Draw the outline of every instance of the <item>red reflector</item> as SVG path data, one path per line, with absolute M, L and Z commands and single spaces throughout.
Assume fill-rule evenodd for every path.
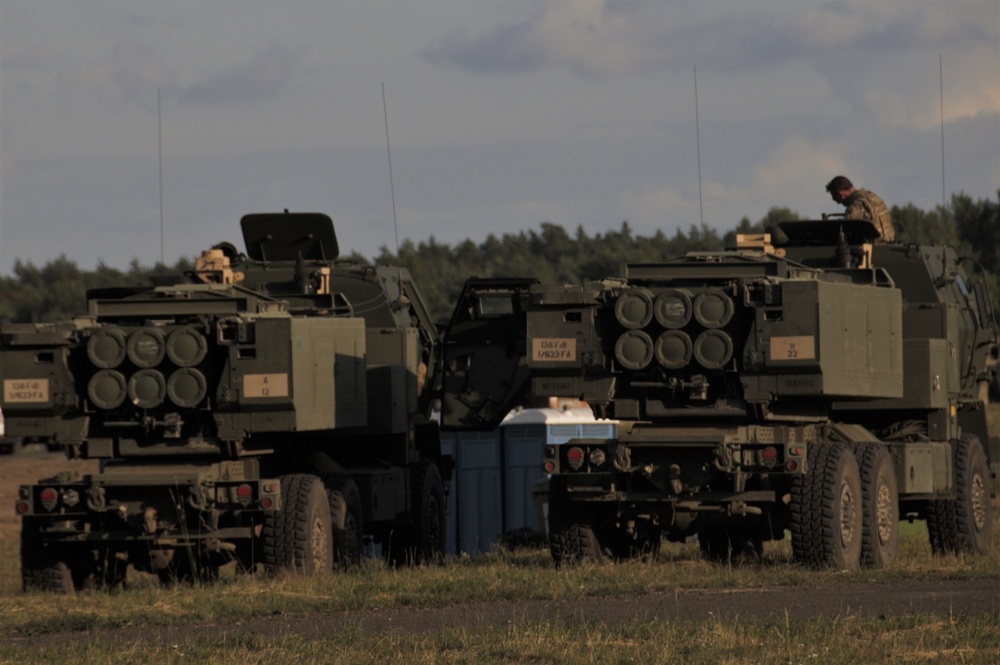
M 265 509 L 270 509 L 273 504 L 272 500 L 268 497 L 263 497 L 260 503 L 261 507 Z
M 787 471 L 792 472 L 796 471 L 798 468 L 798 463 L 794 460 L 790 460 L 786 462 L 786 467 Z
M 241 498 L 246 498 L 251 497 L 253 493 L 250 485 L 246 484 L 242 484 L 237 487 L 237 496 Z
M 777 451 L 775 447 L 769 446 L 764 448 L 762 452 L 762 458 L 768 461 L 772 461 L 777 459 Z
M 52 487 L 41 488 L 38 495 L 42 509 L 46 511 L 51 511 L 56 508 L 58 501 L 58 493 Z
M 21 501 L 22 502 L 17 502 L 16 507 L 16 512 L 21 515 L 29 513 L 30 507 L 27 502 Z
M 543 463 L 543 468 L 546 473 L 553 473 L 555 469 L 555 463 L 550 460 Z

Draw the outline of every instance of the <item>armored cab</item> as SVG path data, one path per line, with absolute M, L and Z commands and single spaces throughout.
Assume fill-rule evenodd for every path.
M 117 584 L 128 564 L 168 579 L 214 576 L 219 566 L 235 558 L 243 568 L 319 570 L 359 559 L 364 534 L 372 534 L 398 560 L 435 556 L 443 549 L 443 480 L 451 474 L 451 459 L 441 455 L 436 424 L 429 418 L 432 398 L 428 380 L 438 363 L 438 335 L 406 269 L 340 262 L 332 221 L 325 214 L 247 214 L 242 221 L 246 253 L 225 242 L 202 254 L 192 274 L 147 288 L 96 290 L 88 294 L 87 312 L 71 321 L 48 324 L 4 324 L 0 329 L 0 372 L 3 409 L 9 434 L 64 447 L 69 456 L 102 460 L 100 474 L 51 478 L 21 489 L 16 508 L 24 519 L 22 555 L 25 585 L 70 590 L 86 583 Z M 296 521 L 313 525 L 315 538 L 295 527 Z
M 695 535 L 709 556 L 759 555 L 762 541 L 791 532 L 794 555 L 805 564 L 845 567 L 882 564 L 893 558 L 899 516 L 927 518 L 936 551 L 988 549 L 990 497 L 994 495 L 998 451 L 989 438 L 981 395 L 997 356 L 997 329 L 982 282 L 972 283 L 951 248 L 876 244 L 877 233 L 870 222 L 838 219 L 784 223 L 771 234 L 741 238 L 737 248 L 723 252 L 693 253 L 656 264 L 626 265 L 619 277 L 575 286 L 547 285 L 530 280 L 470 280 L 453 317 L 446 340 L 443 425 L 448 428 L 488 428 L 512 406 L 529 397 L 561 396 L 585 400 L 598 415 L 620 421 L 615 440 L 579 440 L 545 449 L 544 470 L 551 475 L 549 515 L 552 553 L 557 561 L 592 556 L 626 557 L 655 549 L 662 535 L 678 540 Z

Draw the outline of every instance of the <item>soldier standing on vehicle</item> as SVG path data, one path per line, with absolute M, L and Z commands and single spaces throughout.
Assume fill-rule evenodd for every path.
M 856 189 L 847 177 L 840 175 L 833 178 L 826 186 L 833 200 L 846 207 L 845 214 L 846 219 L 863 219 L 872 221 L 876 228 L 881 234 L 880 242 L 887 243 L 894 242 L 894 230 L 889 212 L 885 203 L 878 195 L 865 189 Z

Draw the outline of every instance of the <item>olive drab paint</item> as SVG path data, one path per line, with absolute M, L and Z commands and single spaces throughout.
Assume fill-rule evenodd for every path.
M 934 548 L 982 551 L 988 544 L 990 496 L 995 498 L 1000 442 L 987 431 L 983 398 L 997 364 L 997 326 L 982 279 L 973 280 L 951 248 L 874 243 L 879 234 L 868 220 L 785 221 L 770 233 L 739 237 L 735 249 L 694 253 L 649 264 L 627 264 L 619 276 L 568 286 L 525 280 L 471 279 L 466 284 L 446 336 L 442 426 L 448 430 L 489 430 L 516 404 L 551 397 L 583 400 L 597 416 L 618 421 L 616 439 L 580 439 L 546 449 L 542 467 L 551 477 L 548 499 L 552 555 L 558 561 L 581 558 L 627 558 L 656 550 L 661 537 L 676 541 L 696 536 L 710 557 L 759 556 L 761 543 L 791 531 L 795 558 L 810 565 L 842 567 L 883 564 L 894 556 L 898 520 L 908 517 L 927 519 Z M 972 511 L 976 520 L 956 517 Z
M 29 438 L 65 450 L 69 457 L 101 460 L 101 472 L 88 476 L 69 474 L 20 488 L 16 511 L 24 517 L 23 578 L 25 587 L 69 591 L 82 584 L 117 585 L 127 565 L 171 579 L 212 579 L 221 565 L 234 560 L 247 569 L 261 564 L 269 570 L 305 570 L 356 562 L 367 533 L 396 561 L 421 560 L 439 555 L 444 546 L 444 484 L 451 478 L 452 459 L 441 453 L 437 426 L 431 415 L 440 356 L 437 331 L 407 269 L 342 261 L 331 218 L 322 213 L 247 214 L 241 221 L 246 252 L 222 242 L 198 257 L 193 272 L 146 287 L 91 290 L 85 313 L 69 322 L 0 325 L 1 402 L 8 436 Z

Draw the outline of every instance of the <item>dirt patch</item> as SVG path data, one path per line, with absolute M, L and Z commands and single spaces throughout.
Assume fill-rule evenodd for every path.
M 477 632 L 493 628 L 526 623 L 551 623 L 578 622 L 611 626 L 639 622 L 728 621 L 790 618 L 799 620 L 830 616 L 876 618 L 906 615 L 932 615 L 954 618 L 963 616 L 1000 614 L 1000 579 L 882 585 L 857 585 L 833 588 L 776 588 L 745 590 L 683 590 L 634 596 L 590 597 L 568 600 L 533 600 L 459 604 L 436 608 L 397 608 L 295 616 L 272 615 L 223 623 L 214 622 L 173 627 L 131 627 L 25 637 L 8 637 L 9 642 L 30 649 L 44 646 L 48 648 L 99 641 L 103 644 L 182 644 L 227 638 L 235 641 L 252 636 L 279 637 L 293 634 L 305 640 L 320 639 L 336 632 L 354 630 L 366 634 L 419 634 L 455 629 Z

